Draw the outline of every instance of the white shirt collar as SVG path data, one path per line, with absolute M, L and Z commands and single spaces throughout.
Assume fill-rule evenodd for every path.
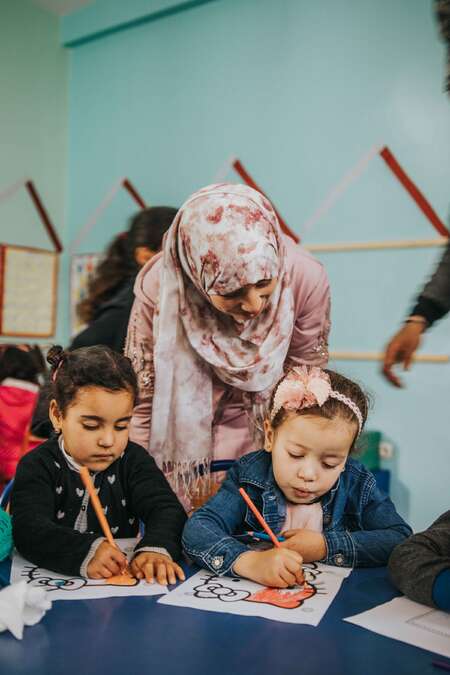
M 81 465 L 80 465 L 65 451 L 63 438 L 62 435 L 59 435 L 58 440 L 58 444 L 61 451 L 66 461 L 70 468 L 78 473 L 80 472 Z

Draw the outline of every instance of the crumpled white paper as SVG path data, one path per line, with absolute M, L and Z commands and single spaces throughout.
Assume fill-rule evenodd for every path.
M 0 591 L 0 632 L 8 630 L 18 639 L 22 639 L 24 626 L 37 624 L 52 605 L 47 592 L 43 589 L 34 587 L 26 583 L 26 581 L 22 581 L 9 585 Z

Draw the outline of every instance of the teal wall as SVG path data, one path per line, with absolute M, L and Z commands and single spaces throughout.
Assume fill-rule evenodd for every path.
M 0 191 L 22 177 L 32 178 L 61 239 L 65 239 L 65 203 L 67 156 L 67 107 L 68 55 L 59 42 L 59 23 L 56 17 L 38 8 L 27 0 L 20 1 L 0 0 Z M 34 246 L 50 249 L 52 245 L 24 188 L 10 200 L 0 204 L 0 242 L 5 243 Z M 65 322 L 64 287 L 67 277 L 64 258 L 61 265 L 57 339 L 66 333 Z
M 329 189 L 375 142 L 388 144 L 443 218 L 447 212 L 449 200 L 450 151 L 449 100 L 443 94 L 444 50 L 438 39 L 429 1 L 417 0 L 325 0 L 311 3 L 304 0 L 220 0 L 84 44 L 71 52 L 70 92 L 68 213 L 71 238 L 110 186 L 122 174 L 132 179 L 150 203 L 180 204 L 193 190 L 212 181 L 226 158 L 236 153 L 272 198 L 290 225 L 298 232 Z M 382 429 L 397 447 L 393 463 L 393 495 L 403 514 L 419 529 L 449 506 L 450 454 L 447 413 L 450 395 L 448 366 L 417 365 L 407 377 L 407 389 L 397 392 L 381 379 L 376 363 L 340 363 L 335 366 L 367 385 L 375 400 L 370 427 Z M 438 255 L 436 250 L 322 254 L 331 279 L 333 298 L 332 349 L 379 350 L 394 331 Z M 375 158 L 364 175 L 305 237 L 305 243 L 432 237 L 434 232 L 380 160 Z M 118 197 L 81 249 L 100 250 L 134 210 L 126 195 Z M 427 353 L 448 353 L 449 323 L 445 320 L 426 337 Z

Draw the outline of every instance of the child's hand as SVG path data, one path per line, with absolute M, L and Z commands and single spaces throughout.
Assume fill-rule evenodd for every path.
M 133 559 L 130 566 L 131 573 L 138 579 L 145 578 L 148 583 L 153 583 L 156 576 L 156 580 L 160 585 L 175 584 L 177 580 L 176 577 L 183 581 L 185 580 L 185 575 L 181 567 L 170 559 L 168 556 L 154 552 L 140 552 Z
M 87 577 L 97 579 L 107 578 L 122 573 L 126 567 L 127 563 L 127 558 L 119 549 L 111 545 L 107 541 L 103 541 L 98 547 L 94 556 L 87 567 Z
M 264 551 L 248 551 L 239 556 L 233 567 L 235 573 L 243 577 L 250 579 L 266 586 L 282 588 L 304 583 L 304 579 L 302 567 L 302 557 L 298 553 L 287 548 L 274 548 Z
M 296 529 L 283 532 L 282 534 L 287 541 L 281 543 L 281 547 L 298 552 L 303 558 L 304 562 L 313 562 L 324 559 L 327 554 L 327 548 L 325 539 L 321 533 L 305 529 Z

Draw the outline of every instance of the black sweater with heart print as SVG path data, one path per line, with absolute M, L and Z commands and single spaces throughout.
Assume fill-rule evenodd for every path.
M 78 473 L 67 461 L 55 436 L 25 455 L 19 463 L 13 486 L 11 505 L 14 544 L 21 555 L 34 564 L 66 575 L 79 575 L 81 567 L 93 544 L 103 533 Z M 136 537 L 139 530 L 139 521 L 143 522 L 146 531 L 136 548 L 154 547 L 166 549 L 174 560 L 179 559 L 181 534 L 186 518 L 185 511 L 152 457 L 139 445 L 129 442 L 123 454 L 104 471 L 91 475 L 112 532 L 116 538 Z

